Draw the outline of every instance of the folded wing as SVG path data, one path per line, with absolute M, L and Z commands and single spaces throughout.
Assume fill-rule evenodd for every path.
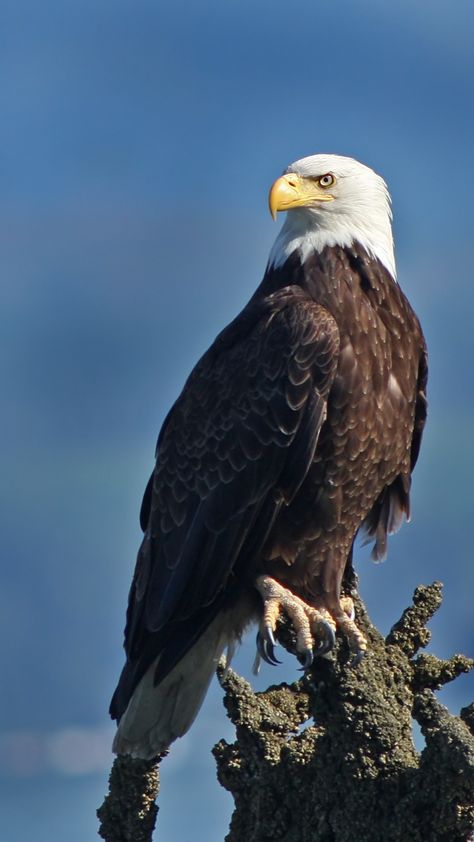
M 158 657 L 154 682 L 161 682 L 203 634 L 216 615 L 252 577 L 252 571 L 281 507 L 290 502 L 303 482 L 313 458 L 326 411 L 326 400 L 337 366 L 339 335 L 335 320 L 298 287 L 287 287 L 264 299 L 254 301 L 222 332 L 195 368 L 165 422 L 157 446 L 156 466 L 145 495 L 140 518 L 145 531 L 130 592 L 125 637 L 127 661 L 111 704 L 113 718 L 121 717 L 140 679 Z

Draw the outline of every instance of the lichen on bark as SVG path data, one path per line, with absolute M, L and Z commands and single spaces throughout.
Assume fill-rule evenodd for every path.
M 135 759 L 128 756 L 119 756 L 114 760 L 109 779 L 109 792 L 97 813 L 100 822 L 99 835 L 107 842 L 151 842 L 158 811 L 156 800 L 159 790 L 159 758 L 150 761 Z

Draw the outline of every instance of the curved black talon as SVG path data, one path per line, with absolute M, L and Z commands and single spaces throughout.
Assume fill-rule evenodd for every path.
M 270 625 L 266 625 L 265 628 L 265 636 L 266 638 L 271 644 L 274 648 L 277 644 L 274 635 L 273 631 Z
M 352 668 L 356 667 L 363 659 L 365 655 L 365 650 L 358 650 L 354 655 L 349 665 Z
M 257 634 L 256 640 L 257 650 L 261 658 L 267 663 L 274 666 L 281 664 L 281 661 L 278 660 L 275 655 L 274 648 L 277 645 L 271 628 L 267 625 L 264 635 L 260 630 Z
M 307 670 L 312 664 L 314 659 L 314 653 L 312 649 L 308 648 L 302 652 L 298 653 L 299 660 L 302 665 L 300 669 L 303 671 Z
M 324 655 L 331 651 L 335 646 L 336 642 L 336 638 L 334 630 L 332 626 L 326 621 L 322 620 L 319 625 L 323 627 L 325 634 L 318 646 L 315 654 L 318 656 Z
M 270 641 L 264 640 L 264 647 L 265 655 L 264 660 L 271 665 L 276 666 L 281 664 L 281 661 L 276 657 L 273 644 Z

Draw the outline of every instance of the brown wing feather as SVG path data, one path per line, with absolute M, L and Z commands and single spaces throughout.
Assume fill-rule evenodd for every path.
M 379 561 L 385 558 L 387 551 L 387 537 L 399 530 L 404 520 L 410 520 L 410 497 L 411 475 L 418 458 L 422 436 L 427 416 L 427 401 L 426 392 L 428 376 L 428 361 L 426 347 L 423 340 L 423 348 L 419 362 L 412 441 L 411 446 L 409 472 L 397 476 L 391 485 L 384 489 L 364 522 L 362 529 L 367 537 L 366 544 L 375 537 L 375 543 L 371 555 L 374 560 Z
M 137 683 L 151 663 L 160 655 L 158 680 L 164 677 L 188 650 L 240 584 L 251 572 L 252 562 L 260 552 L 281 506 L 290 502 L 303 482 L 312 460 L 326 409 L 326 399 L 336 369 L 339 337 L 335 320 L 298 287 L 289 287 L 249 304 L 236 320 L 226 328 L 197 365 L 167 419 L 159 439 L 155 471 L 145 493 L 141 516 L 146 529 L 130 592 L 125 639 L 127 661 L 111 706 L 112 717 L 120 717 Z

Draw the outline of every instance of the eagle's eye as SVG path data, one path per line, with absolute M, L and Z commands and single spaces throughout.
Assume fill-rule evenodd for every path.
M 318 178 L 318 182 L 321 187 L 326 188 L 330 187 L 331 186 L 335 183 L 335 178 L 331 173 L 327 173 Z

